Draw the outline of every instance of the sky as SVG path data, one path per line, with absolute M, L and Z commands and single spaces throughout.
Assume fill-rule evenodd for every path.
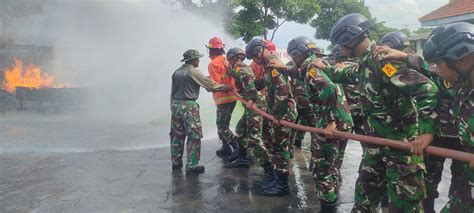
M 377 18 L 378 21 L 385 21 L 387 26 L 397 28 L 408 28 L 412 30 L 419 28 L 421 26 L 417 19 L 424 15 L 448 3 L 450 0 L 365 0 L 365 2 L 373 16 Z M 292 38 L 303 35 L 314 39 L 315 30 L 311 26 L 299 24 L 292 22 L 290 22 L 283 25 L 276 34 L 274 41 L 279 48 L 286 48 L 287 44 Z M 317 45 L 326 48 L 329 44 L 329 42 L 325 40 L 316 40 Z

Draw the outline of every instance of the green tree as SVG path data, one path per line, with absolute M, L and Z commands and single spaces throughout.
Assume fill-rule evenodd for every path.
M 368 18 L 372 26 L 370 38 L 377 41 L 387 33 L 398 30 L 395 28 L 387 27 L 384 22 L 378 22 L 371 14 L 368 7 L 365 5 L 363 0 L 318 0 L 321 10 L 317 17 L 318 18 L 313 19 L 310 25 L 316 29 L 315 38 L 320 39 L 324 39 L 328 40 L 330 37 L 330 33 L 333 26 L 340 18 L 346 15 L 353 13 L 359 13 L 363 15 Z
M 341 0 L 318 0 L 320 7 L 320 11 L 318 14 L 317 18 L 313 19 L 310 24 L 311 26 L 316 28 L 315 38 L 322 39 L 329 39 L 331 30 L 333 26 L 339 18 L 351 13 L 359 13 L 367 17 L 371 17 L 371 15 L 368 8 L 364 5 L 363 1 Z
M 289 21 L 293 21 L 298 23 L 305 24 L 312 20 L 319 11 L 319 5 L 317 1 L 311 0 L 234 0 L 233 3 L 239 10 L 230 19 L 226 28 L 230 33 L 236 37 L 242 37 L 244 41 L 249 42 L 254 36 L 263 36 L 263 38 L 273 40 L 275 34 L 283 24 Z M 272 33 L 269 37 L 268 32 L 272 29 Z
M 411 33 L 414 35 L 423 35 L 430 34 L 432 30 L 432 28 L 419 28 L 415 30 Z

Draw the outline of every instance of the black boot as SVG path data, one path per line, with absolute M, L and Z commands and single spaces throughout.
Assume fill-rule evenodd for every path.
M 319 213 L 337 213 L 337 207 L 334 202 L 333 204 L 321 204 L 321 211 L 320 209 Z
M 183 165 L 181 162 L 180 164 L 174 165 L 172 165 L 172 171 L 174 172 L 181 171 L 181 170 L 183 166 Z
M 226 163 L 224 167 L 227 168 L 248 168 L 250 167 L 250 163 L 247 154 L 247 150 L 243 149 L 240 149 L 239 152 L 239 156 L 234 160 L 230 162 Z
M 270 183 L 274 180 L 276 176 L 274 171 L 273 166 L 270 162 L 268 162 L 263 165 L 264 172 L 264 176 L 263 179 L 257 181 L 253 184 L 257 187 L 264 189 L 268 188 Z
M 239 151 L 240 149 L 239 144 L 240 138 L 238 137 L 234 137 L 234 138 L 229 144 L 232 150 L 232 153 L 225 159 L 229 162 L 231 162 L 235 160 L 239 157 L 240 153 Z
M 288 178 L 288 174 L 285 174 L 281 172 L 277 172 L 277 179 L 275 183 L 272 187 L 265 189 L 263 193 L 264 193 L 265 196 L 285 196 L 289 194 Z
M 188 168 L 187 166 L 186 171 L 186 175 L 197 174 L 199 174 L 204 173 L 205 169 L 205 167 L 203 166 L 198 166 L 194 168 Z
M 231 155 L 233 150 L 228 141 L 224 140 L 222 145 L 220 149 L 216 151 L 216 154 L 218 157 L 225 158 Z

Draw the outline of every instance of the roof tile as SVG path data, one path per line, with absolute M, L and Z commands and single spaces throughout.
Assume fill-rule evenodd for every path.
M 419 17 L 419 21 L 428 21 L 445 18 L 473 13 L 474 13 L 474 0 L 451 0 L 449 3 L 427 14 L 420 18 Z

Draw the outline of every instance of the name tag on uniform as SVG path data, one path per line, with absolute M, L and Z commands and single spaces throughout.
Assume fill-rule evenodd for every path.
M 276 70 L 278 69 L 273 69 L 272 72 L 272 77 L 277 77 L 279 74 L 280 73 Z
M 391 63 L 387 63 L 389 64 L 386 64 L 383 68 L 384 73 L 389 77 L 391 77 L 398 71 Z

